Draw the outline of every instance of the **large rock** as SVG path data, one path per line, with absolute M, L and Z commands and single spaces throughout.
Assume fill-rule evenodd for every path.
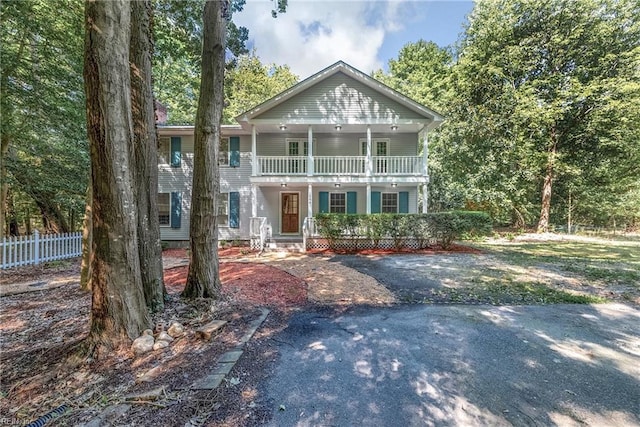
M 169 343 L 168 341 L 158 340 L 152 345 L 153 350 L 157 350 L 169 347 Z
M 145 334 L 138 338 L 133 341 L 132 347 L 131 347 L 135 354 L 138 355 L 146 353 L 152 350 L 154 345 L 155 340 L 152 335 L 149 335 Z
M 172 337 L 166 332 L 164 331 L 160 331 L 156 337 L 156 342 L 159 341 L 165 341 L 169 343 L 173 341 L 175 339 Z
M 167 332 L 171 337 L 176 338 L 181 336 L 185 333 L 183 325 L 177 322 L 172 322 L 172 323 L 167 331 Z

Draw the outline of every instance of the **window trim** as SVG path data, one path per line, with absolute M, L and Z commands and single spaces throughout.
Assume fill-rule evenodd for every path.
M 347 203 L 348 205 L 347 196 L 347 192 L 345 191 L 335 191 L 331 192 L 330 190 L 329 194 L 328 207 L 329 213 L 347 214 L 348 210 Z M 339 194 L 343 195 L 344 199 L 344 212 L 333 212 L 332 209 L 332 195 L 334 195 L 335 194 Z
M 307 149 L 307 154 L 298 154 L 297 156 L 300 157 L 304 157 L 308 156 L 308 138 L 286 138 L 285 141 L 285 145 L 284 149 L 285 153 L 284 152 L 285 156 L 293 156 L 289 154 L 289 147 L 291 142 L 306 143 Z M 312 138 L 312 151 L 315 151 L 316 143 L 316 138 Z M 303 153 L 304 153 L 304 149 L 303 148 Z
M 166 165 L 171 166 L 171 136 L 159 136 L 158 139 L 158 164 Z M 166 141 L 166 152 L 162 148 L 162 144 Z
M 399 213 L 399 192 L 380 192 L 380 213 Z M 384 195 L 386 194 L 395 194 L 396 198 L 395 208 L 395 212 L 385 212 L 384 209 L 385 205 L 384 204 Z
M 230 208 L 230 191 L 226 191 L 228 192 L 220 192 L 219 194 L 219 198 L 224 195 L 226 195 L 226 224 L 221 224 L 218 220 L 218 227 L 230 228 L 230 223 L 229 219 L 230 211 L 229 206 Z M 219 215 L 218 212 L 219 206 L 216 206 L 216 218 L 223 215 Z
M 372 157 L 378 156 L 375 151 L 376 151 L 376 142 L 385 142 L 386 146 L 387 154 L 384 156 L 391 156 L 391 138 L 372 138 Z M 367 138 L 365 137 L 359 139 L 359 150 L 361 156 L 367 156 L 366 147 Z M 362 146 L 364 142 L 364 147 Z
M 171 204 L 171 192 L 158 192 L 157 194 L 157 198 L 159 199 L 161 195 L 166 194 L 168 197 L 168 204 L 167 202 L 168 210 L 168 217 L 169 219 L 167 224 L 160 224 L 158 225 L 162 228 L 171 228 L 172 213 Z M 159 200 L 157 200 L 158 208 L 158 217 L 160 217 L 160 205 Z
M 230 159 L 231 155 L 230 144 L 230 137 L 226 136 L 224 136 L 220 138 L 219 152 L 218 161 L 218 165 L 224 167 L 230 167 Z M 221 158 L 220 154 L 224 153 L 225 151 L 227 154 L 226 159 L 226 163 L 222 163 L 220 160 Z M 222 150 L 222 140 L 226 140 L 227 146 L 227 150 Z

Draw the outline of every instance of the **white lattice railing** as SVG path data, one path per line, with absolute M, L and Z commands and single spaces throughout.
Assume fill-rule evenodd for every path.
M 0 266 L 3 269 L 52 261 L 76 257 L 81 255 L 82 251 L 82 232 L 57 234 L 41 234 L 36 230 L 33 235 L 27 236 L 21 236 L 3 237 L 0 244 L 1 260 L 2 262 Z

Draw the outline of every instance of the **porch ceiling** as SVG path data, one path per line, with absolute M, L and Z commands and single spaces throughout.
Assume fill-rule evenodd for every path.
M 346 124 L 340 123 L 342 129 L 336 130 L 336 123 L 322 124 L 311 124 L 314 133 L 327 133 L 332 134 L 349 133 L 366 134 L 367 130 L 367 125 L 371 127 L 372 134 L 392 133 L 391 124 L 387 123 L 381 124 Z M 287 127 L 282 131 L 280 123 L 257 123 L 256 127 L 257 133 L 307 133 L 308 129 L 309 123 L 282 123 Z M 425 127 L 425 123 L 397 123 L 397 129 L 392 132 L 402 133 L 418 133 Z

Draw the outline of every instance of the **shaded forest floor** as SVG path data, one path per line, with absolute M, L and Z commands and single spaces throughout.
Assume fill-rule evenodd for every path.
M 178 297 L 185 284 L 186 267 L 176 267 L 164 270 L 168 294 L 165 312 L 152 318 L 156 328 L 176 320 L 185 326 L 186 334 L 175 340 L 170 347 L 137 356 L 129 349 L 122 349 L 102 360 L 88 360 L 82 356 L 82 341 L 88 333 L 91 293 L 82 291 L 77 282 L 65 286 L 1 297 L 0 302 L 0 325 L 2 380 L 0 391 L 0 412 L 4 420 L 16 424 L 26 424 L 62 405 L 68 406 L 66 412 L 55 421 L 55 425 L 76 425 L 94 420 L 103 410 L 126 403 L 132 407 L 117 424 L 157 425 L 162 426 L 184 425 L 193 419 L 220 425 L 243 425 L 260 424 L 267 416 L 263 406 L 254 401 L 257 393 L 253 388 L 268 359 L 268 340 L 263 338 L 282 329 L 289 312 L 307 303 L 307 287 L 304 281 L 272 266 L 254 263 L 222 262 L 221 269 L 224 299 L 213 303 L 202 300 L 187 301 Z M 190 390 L 191 385 L 205 374 L 222 354 L 235 347 L 248 328 L 249 323 L 260 315 L 259 307 L 269 307 L 272 311 L 230 376 L 233 380 L 212 391 Z M 18 281 L 42 281 L 77 274 L 79 263 L 74 261 L 4 272 L 0 284 Z M 212 341 L 204 341 L 196 336 L 195 329 L 214 319 L 228 322 Z M 170 262 L 185 261 L 184 251 L 167 252 Z M 161 396 L 139 398 L 140 394 L 160 387 L 164 390 Z M 220 254 L 226 260 L 240 255 L 237 250 Z M 262 357 L 250 357 L 258 350 Z

